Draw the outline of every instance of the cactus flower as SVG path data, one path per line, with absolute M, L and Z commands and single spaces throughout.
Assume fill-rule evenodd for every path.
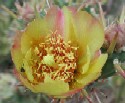
M 75 93 L 79 91 L 90 83 L 94 82 L 101 74 L 102 68 L 107 58 L 107 54 L 101 54 L 100 49 L 104 41 L 104 31 L 102 25 L 93 17 L 85 11 L 80 11 L 76 12 L 73 8 L 72 10 L 66 7 L 60 9 L 56 7 L 53 7 L 48 10 L 47 15 L 43 18 L 38 18 L 33 21 L 29 23 L 24 31 L 19 31 L 15 37 L 13 45 L 11 51 L 13 61 L 16 67 L 16 72 L 21 81 L 27 88 L 36 93 L 40 92 L 49 95 L 57 97 L 63 96 L 67 96 Z

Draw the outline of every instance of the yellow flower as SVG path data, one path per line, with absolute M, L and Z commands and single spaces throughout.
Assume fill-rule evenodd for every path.
M 76 93 L 90 83 L 97 79 L 101 74 L 101 70 L 107 58 L 107 54 L 101 54 L 100 49 L 104 41 L 104 33 L 102 25 L 93 17 L 85 11 L 81 11 L 77 12 L 68 8 L 64 7 L 62 10 L 56 7 L 53 7 L 48 10 L 46 17 L 40 19 L 36 19 L 27 25 L 26 30 L 18 32 L 15 38 L 13 46 L 11 51 L 13 62 L 15 63 L 16 69 L 18 76 L 23 84 L 33 92 L 41 92 L 49 95 L 56 96 L 67 96 Z

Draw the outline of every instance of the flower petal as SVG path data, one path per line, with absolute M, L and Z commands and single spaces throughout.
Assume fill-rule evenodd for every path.
M 44 42 L 45 37 L 51 32 L 49 31 L 47 22 L 43 19 L 36 19 L 29 24 L 28 25 L 22 36 L 21 41 L 21 49 L 24 54 L 28 51 L 26 50 L 29 50 L 31 46 L 38 44 L 40 42 Z
M 73 46 L 77 46 L 77 40 L 75 31 L 73 26 L 72 17 L 72 13 L 68 8 L 64 7 L 63 9 L 64 17 L 64 26 L 65 24 L 64 31 L 64 38 L 66 42 L 71 41 L 71 43 Z
M 33 75 L 32 74 L 32 64 L 34 64 L 30 61 L 33 59 L 35 60 L 33 57 L 31 47 L 27 52 L 24 58 L 23 65 L 25 72 L 26 75 L 29 81 L 30 79 L 31 83 L 34 79 Z
M 53 80 L 48 77 L 49 78 L 46 78 L 44 83 L 41 83 L 37 85 L 30 84 L 29 82 L 20 75 L 20 78 L 24 85 L 32 91 L 37 93 L 40 92 L 50 95 L 57 96 L 55 95 L 60 95 L 68 91 L 69 90 L 69 86 L 68 83 L 62 82 L 64 81 L 57 80 Z
M 101 74 L 101 72 L 102 68 L 105 63 L 107 59 L 107 54 L 102 54 L 99 56 L 100 57 L 96 59 L 90 66 L 89 70 L 84 74 L 79 75 L 76 80 L 77 80 L 78 83 L 82 83 L 84 87 L 86 84 L 87 86 L 87 84 L 92 82 L 98 78 Z
M 85 48 L 88 45 L 90 49 L 91 57 L 93 57 L 95 52 L 95 51 L 99 50 L 102 45 L 104 41 L 104 33 L 103 26 L 93 17 L 85 11 L 80 11 L 76 13 L 73 17 L 73 21 L 74 27 L 76 29 L 74 29 L 77 34 L 77 38 L 80 50 L 79 48 L 78 51 L 79 49 L 79 53 L 77 53 L 81 56 L 82 54 L 80 53 L 84 53 L 85 50 L 81 48 Z
M 84 56 L 79 60 L 77 64 L 78 68 L 77 71 L 81 73 L 82 74 L 86 73 L 88 71 L 90 63 L 91 57 L 90 51 L 88 45 L 87 47 L 86 51 L 87 50 Z
M 51 80 L 50 82 L 42 83 L 36 86 L 35 85 L 36 91 L 37 92 L 42 92 L 50 95 L 54 95 L 54 96 L 62 94 L 68 91 L 69 90 L 69 86 L 68 83 L 62 82 L 64 81 L 56 80 Z
M 15 37 L 13 46 L 12 47 L 11 52 L 12 58 L 17 70 L 20 70 L 21 67 L 23 62 L 23 58 L 24 56 L 21 51 L 21 47 L 20 43 L 22 34 L 23 33 L 18 31 Z
M 55 30 L 57 34 L 63 35 L 64 27 L 64 18 L 62 10 L 55 6 L 54 6 L 50 9 L 48 10 L 50 11 L 48 11 L 46 16 L 45 17 L 46 21 L 50 24 L 49 27 L 51 31 L 55 32 Z

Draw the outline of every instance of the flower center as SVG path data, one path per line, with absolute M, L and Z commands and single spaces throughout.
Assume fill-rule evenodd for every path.
M 50 79 L 56 80 L 56 79 L 65 81 L 66 82 L 71 82 L 71 79 L 72 81 L 74 75 L 74 71 L 76 68 L 76 55 L 77 47 L 73 47 L 71 46 L 71 42 L 66 43 L 61 36 L 62 35 L 58 35 L 58 36 L 47 37 L 46 41 L 43 43 L 39 43 L 39 45 L 35 46 L 33 50 L 33 54 L 34 52 L 35 56 L 33 56 L 35 59 L 32 58 L 32 74 L 34 79 L 33 81 L 38 83 L 39 82 L 44 82 L 44 80 L 46 76 L 50 76 L 52 78 Z

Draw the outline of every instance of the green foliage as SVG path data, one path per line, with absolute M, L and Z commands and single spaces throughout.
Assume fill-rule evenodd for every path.
M 54 3 L 60 7 L 61 9 L 63 6 L 67 6 L 69 4 L 67 3 L 63 0 L 54 0 Z
M 43 9 L 40 13 L 40 16 L 43 17 L 46 15 L 45 11 Z
M 24 89 L 20 90 L 19 89 L 18 87 L 17 91 L 14 92 L 14 95 L 7 99 L 3 99 L 1 103 L 50 103 L 50 102 L 47 96 L 42 94 L 36 94 L 29 91 L 24 92 L 26 91 Z
M 100 79 L 106 79 L 108 77 L 112 76 L 116 73 L 114 67 L 113 63 L 113 59 L 108 59 L 102 70 L 102 73 Z
M 0 55 L 4 55 L 8 53 L 8 50 L 7 50 L 9 46 L 9 41 L 8 43 L 7 35 L 6 34 L 9 27 L 9 22 L 10 22 L 8 18 L 8 16 L 5 12 L 4 14 L 1 10 L 0 23 L 0 46 L 1 50 L 0 51 Z
M 120 53 L 114 52 L 113 54 L 109 55 L 108 59 L 106 63 L 103 68 L 101 77 L 100 78 L 102 79 L 112 76 L 116 73 L 116 71 L 114 67 L 113 61 L 114 59 L 118 59 L 119 61 L 119 62 L 123 63 L 125 60 L 125 52 L 123 51 Z
M 8 8 L 15 11 L 16 9 L 15 4 L 13 4 L 17 1 L 15 0 L 0 0 L 0 4 L 4 5 Z

